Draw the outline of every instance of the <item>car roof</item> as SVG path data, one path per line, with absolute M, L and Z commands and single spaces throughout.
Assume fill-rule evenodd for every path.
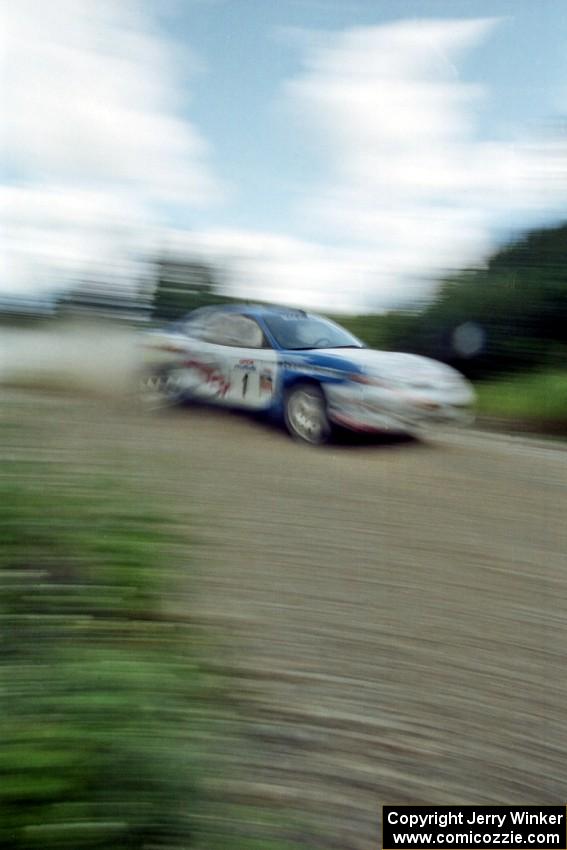
M 226 304 L 206 306 L 195 309 L 188 314 L 187 319 L 207 314 L 218 313 L 244 313 L 249 316 L 259 316 L 282 315 L 302 317 L 312 315 L 301 309 L 278 305 L 250 303 L 230 303 Z

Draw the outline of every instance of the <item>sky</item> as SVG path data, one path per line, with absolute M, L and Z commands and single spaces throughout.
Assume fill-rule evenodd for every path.
M 180 0 L 21 0 L 1 7 L 3 103 L 0 174 L 3 225 L 0 258 L 0 293 L 25 294 L 57 291 L 80 279 L 107 280 L 129 292 L 152 271 L 149 261 L 165 252 L 213 262 L 231 294 L 335 312 L 389 309 L 426 297 L 440 276 L 483 263 L 492 250 L 526 228 L 563 220 L 567 196 L 567 147 L 563 141 L 567 94 L 567 3 L 558 0 Z

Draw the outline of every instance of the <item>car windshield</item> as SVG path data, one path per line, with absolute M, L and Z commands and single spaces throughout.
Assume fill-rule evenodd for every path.
M 279 315 L 265 316 L 264 320 L 270 332 L 280 347 L 285 349 L 296 350 L 327 348 L 360 348 L 364 347 L 360 341 L 341 327 L 326 319 L 312 315 L 283 314 Z

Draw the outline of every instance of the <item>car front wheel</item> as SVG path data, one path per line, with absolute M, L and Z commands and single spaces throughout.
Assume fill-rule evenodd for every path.
M 287 429 L 293 437 L 313 445 L 319 445 L 327 442 L 331 434 L 331 429 L 327 415 L 326 399 L 320 387 L 309 384 L 302 384 L 292 388 L 287 394 L 285 401 L 285 421 Z

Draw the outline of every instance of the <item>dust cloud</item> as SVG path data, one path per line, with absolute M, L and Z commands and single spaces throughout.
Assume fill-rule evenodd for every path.
M 140 329 L 117 321 L 74 317 L 38 325 L 22 326 L 9 325 L 0 327 L 0 384 L 38 389 L 74 392 L 115 397 L 132 391 L 136 375 L 141 363 Z

